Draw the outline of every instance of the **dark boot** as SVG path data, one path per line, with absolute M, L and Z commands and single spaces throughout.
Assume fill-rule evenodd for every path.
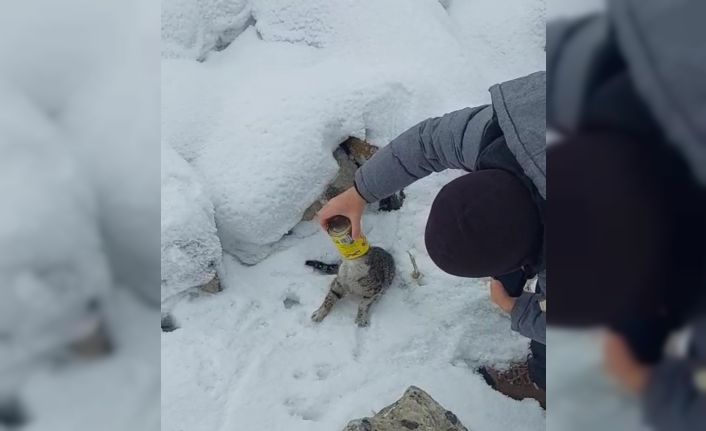
M 543 409 L 546 409 L 546 392 L 533 383 L 530 377 L 529 368 L 527 363 L 520 363 L 512 365 L 507 371 L 499 371 L 490 367 L 482 367 L 478 370 L 488 384 L 494 389 L 515 400 L 521 400 L 527 398 L 532 398 L 538 401 Z

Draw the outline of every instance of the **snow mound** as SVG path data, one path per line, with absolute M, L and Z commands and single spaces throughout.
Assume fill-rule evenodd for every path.
M 219 90 L 218 81 L 212 72 L 205 69 L 202 64 L 192 61 L 180 59 L 162 60 L 161 85 L 162 89 L 161 132 L 161 138 L 182 156 L 186 161 L 191 163 L 204 149 L 212 132 L 217 126 L 218 114 L 222 109 L 222 103 L 224 96 Z
M 212 54 L 205 63 L 163 60 L 164 131 L 166 141 L 197 169 L 214 204 L 218 230 L 224 250 L 253 265 L 271 253 L 272 246 L 299 221 L 305 209 L 319 196 L 338 169 L 331 151 L 351 135 L 382 146 L 419 120 L 466 106 L 487 103 L 487 88 L 476 83 L 481 76 L 458 40 L 447 13 L 438 2 L 391 0 L 380 2 L 291 2 L 283 1 L 252 4 L 258 27 L 245 30 L 225 51 Z
M 161 23 L 162 45 L 162 56 L 166 58 L 178 58 L 201 59 L 210 51 L 223 49 L 237 37 L 251 21 L 251 14 L 249 5 L 247 0 L 162 0 L 162 16 Z
M 162 302 L 186 289 L 202 285 L 213 279 L 222 254 L 220 242 L 216 234 L 213 205 L 207 197 L 192 168 L 170 147 L 163 144 L 161 160 L 161 206 L 162 210 L 161 221 L 161 294 Z
M 452 1 L 448 7 L 448 14 L 454 23 L 465 49 L 476 57 L 483 59 L 483 72 L 491 80 L 497 82 L 509 80 L 545 68 L 545 58 L 544 51 L 547 7 L 544 0 L 497 0 L 492 2 Z M 489 81 L 488 86 L 494 83 Z
M 9 389 L 2 387 L 17 379 L 22 370 L 28 371 L 34 360 L 53 349 L 83 336 L 82 322 L 89 314 L 89 301 L 103 299 L 110 287 L 109 271 L 96 221 L 97 215 L 95 197 L 65 144 L 65 136 L 27 98 L 0 85 L 0 194 L 3 198 L 3 209 L 0 213 L 0 329 L 0 338 L 9 337 L 10 343 L 0 343 L 0 395 Z
M 253 9 L 253 16 L 256 22 L 255 26 L 263 39 L 269 41 L 301 43 L 315 47 L 324 47 L 330 45 L 335 36 L 336 22 L 342 16 L 336 12 L 350 8 L 352 2 L 345 0 L 312 0 L 305 2 L 294 0 L 251 0 Z

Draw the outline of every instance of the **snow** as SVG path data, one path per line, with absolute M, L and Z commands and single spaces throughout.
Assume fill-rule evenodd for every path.
M 475 12 L 461 9 L 451 17 L 437 1 L 388 0 L 383 2 L 315 1 L 305 3 L 283 0 L 251 3 L 256 25 L 247 29 L 224 51 L 210 54 L 204 63 L 166 59 L 162 61 L 165 140 L 196 168 L 213 201 L 218 229 L 224 249 L 250 265 L 265 258 L 275 243 L 299 221 L 303 212 L 321 193 L 338 169 L 330 151 L 349 136 L 361 137 L 381 147 L 414 123 L 452 110 L 488 102 L 487 88 L 499 79 L 483 72 L 500 54 L 495 51 L 476 52 L 463 45 L 464 16 Z M 518 59 L 512 73 L 516 76 L 537 70 L 543 64 L 543 47 L 529 41 L 521 55 L 530 59 L 523 66 Z M 534 28 L 543 15 L 542 3 L 536 1 L 534 21 L 527 26 Z M 520 31 L 508 44 L 525 37 Z
M 473 430 L 544 430 L 544 415 L 535 400 L 513 401 L 492 390 L 473 369 L 484 363 L 502 367 L 527 356 L 528 340 L 509 330 L 510 319 L 488 302 L 487 281 L 455 278 L 436 269 L 424 250 L 423 230 L 434 192 L 459 173 L 450 172 L 423 180 L 409 187 L 405 206 L 396 213 L 366 213 L 364 230 L 371 243 L 388 249 L 397 260 L 398 274 L 393 286 L 371 310 L 371 327 L 360 330 L 354 323 L 357 303 L 348 297 L 340 302 L 320 325 L 310 322 L 310 315 L 322 301 L 332 277 L 314 273 L 303 264 L 306 259 L 335 260 L 337 255 L 332 242 L 311 222 L 300 223 L 278 246 L 278 251 L 256 266 L 244 266 L 232 257 L 226 257 L 220 276 L 226 291 L 181 302 L 172 310 L 179 329 L 162 335 L 162 427 L 166 430 L 341 430 L 349 419 L 368 415 L 397 399 L 410 384 L 419 385 L 459 417 L 464 424 Z M 406 252 L 411 249 L 425 278 L 421 287 L 411 277 L 412 266 Z M 286 309 L 284 300 L 293 305 Z
M 250 7 L 247 0 L 163 0 L 162 5 L 161 32 L 162 36 L 162 57 L 200 59 L 209 51 L 213 49 L 222 49 L 239 35 L 249 23 L 251 19 Z
M 547 420 L 547 429 L 558 430 L 569 429 L 579 431 L 588 431 L 598 429 L 611 429 L 630 431 L 640 431 L 645 429 L 642 420 L 641 406 L 639 401 L 623 392 L 607 377 L 603 370 L 602 345 L 601 331 L 596 329 L 582 330 L 573 330 L 554 328 L 549 328 L 547 332 L 547 353 L 550 360 L 548 379 L 548 396 L 547 403 L 551 410 Z
M 69 430 L 98 429 L 154 429 L 158 423 L 157 323 L 159 312 L 157 237 L 159 183 L 157 169 L 159 133 L 159 62 L 158 3 L 135 1 L 96 2 L 87 0 L 33 1 L 0 3 L 0 55 L 4 59 L 0 77 L 0 193 L 3 209 L 0 213 L 0 400 L 18 396 L 31 418 L 28 428 Z M 108 331 L 118 339 L 116 352 L 106 360 L 88 365 L 66 356 L 65 345 L 85 336 L 108 312 Z M 154 301 L 148 308 L 126 290 L 130 289 Z M 126 378 L 137 371 L 140 382 L 152 382 L 149 389 Z M 133 421 L 138 416 L 153 418 L 144 428 Z M 96 312 L 90 304 L 97 298 L 101 309 Z
M 501 368 L 527 357 L 528 341 L 510 330 L 510 319 L 488 301 L 487 281 L 454 278 L 437 270 L 424 250 L 423 232 L 429 207 L 437 191 L 460 172 L 436 174 L 409 187 L 403 209 L 392 213 L 367 212 L 363 228 L 371 243 L 388 249 L 397 261 L 398 279 L 371 312 L 371 327 L 360 330 L 354 323 L 356 303 L 346 297 L 320 325 L 308 318 L 324 298 L 331 277 L 313 273 L 303 262 L 308 259 L 335 261 L 339 255 L 315 222 L 299 222 L 304 211 L 320 194 L 339 169 L 331 152 L 350 135 L 382 146 L 420 120 L 464 107 L 489 103 L 488 86 L 544 68 L 543 31 L 544 1 L 521 2 L 508 0 L 471 7 L 456 1 L 417 0 L 335 1 L 250 0 L 253 21 L 225 50 L 203 53 L 199 62 L 162 53 L 162 139 L 191 165 L 214 207 L 217 232 L 225 254 L 218 275 L 225 290 L 217 295 L 196 292 L 183 296 L 171 309 L 178 330 L 162 334 L 162 427 L 166 430 L 341 430 L 348 420 L 370 414 L 397 399 L 409 385 L 421 386 L 474 430 L 544 430 L 545 414 L 535 400 L 514 401 L 491 389 L 474 370 L 485 363 Z M 423 286 L 411 279 L 410 250 L 425 276 Z
M 93 361 L 60 363 L 41 369 L 33 375 L 21 393 L 21 398 L 26 404 L 32 419 L 22 430 L 26 431 L 86 431 L 99 429 L 105 431 L 154 431 L 160 429 L 160 371 L 158 367 L 159 359 L 157 312 L 152 306 L 147 306 L 128 289 L 114 289 L 106 302 L 107 306 L 108 324 L 116 350 L 109 358 Z
M 465 50 L 484 60 L 483 71 L 486 86 L 521 76 L 533 71 L 545 69 L 545 57 L 544 53 L 546 26 L 546 7 L 543 1 L 507 0 L 488 2 L 453 0 L 449 4 L 448 12 Z
M 163 304 L 169 298 L 190 288 L 208 283 L 216 275 L 216 268 L 220 263 L 222 251 L 216 232 L 215 222 L 213 216 L 213 206 L 190 165 L 177 154 L 175 150 L 163 143 L 162 147 L 161 230 L 161 299 Z
M 548 15 L 551 19 L 567 17 L 574 17 L 604 10 L 606 5 L 606 0 L 548 0 L 547 5 L 548 11 Z
M 67 153 L 64 138 L 45 115 L 25 97 L 0 82 L 0 194 L 3 198 L 3 210 L 0 214 L 0 282 L 2 293 L 0 308 L 0 338 L 0 396 L 15 390 L 34 358 L 81 336 L 79 329 L 83 320 L 89 318 L 86 306 L 89 300 L 104 298 L 110 284 L 109 271 L 96 221 L 96 205 L 94 193 L 86 184 L 76 161 Z

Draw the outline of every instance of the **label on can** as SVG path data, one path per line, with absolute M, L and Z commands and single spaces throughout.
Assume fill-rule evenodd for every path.
M 351 236 L 349 234 L 342 236 L 331 236 L 332 240 L 342 256 L 347 259 L 354 259 L 366 255 L 370 247 L 366 238 L 362 237 L 357 240 L 353 240 Z
M 342 216 L 335 216 L 329 222 L 328 233 L 341 255 L 346 259 L 354 259 L 363 256 L 368 252 L 370 247 L 366 238 L 362 236 L 357 240 L 353 240 L 350 220 Z

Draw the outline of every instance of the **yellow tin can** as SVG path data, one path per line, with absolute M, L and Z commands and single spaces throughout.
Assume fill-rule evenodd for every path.
M 368 253 L 370 247 L 367 239 L 363 236 L 357 240 L 353 240 L 352 235 L 352 226 L 350 220 L 344 216 L 335 216 L 329 220 L 327 231 L 332 240 L 342 256 L 346 259 L 356 259 Z

